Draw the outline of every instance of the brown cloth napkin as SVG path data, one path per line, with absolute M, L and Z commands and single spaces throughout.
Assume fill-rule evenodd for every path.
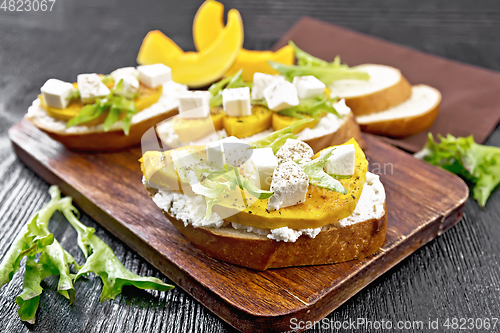
M 278 49 L 292 40 L 301 48 L 315 56 L 329 61 L 333 60 L 336 55 L 340 55 L 342 62 L 351 66 L 368 63 L 389 65 L 400 69 L 411 84 L 427 84 L 440 90 L 442 95 L 442 101 L 439 115 L 430 130 L 434 135 L 438 134 L 445 135 L 449 133 L 455 136 L 466 136 L 473 134 L 476 142 L 483 143 L 496 126 L 500 119 L 500 73 L 417 51 L 374 37 L 353 31 L 308 17 L 303 17 L 287 32 L 273 48 Z M 427 131 L 409 137 L 401 139 L 382 138 L 390 143 L 406 150 L 413 152 L 420 150 L 427 140 Z

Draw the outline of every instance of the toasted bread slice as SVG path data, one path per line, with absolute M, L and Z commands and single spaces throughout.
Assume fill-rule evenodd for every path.
M 357 122 L 352 112 L 346 116 L 345 120 L 337 130 L 327 134 L 317 137 L 309 139 L 303 140 L 306 143 L 312 148 L 315 153 L 327 147 L 335 145 L 339 145 L 353 138 L 356 140 L 361 148 L 364 149 L 366 146 L 361 134 L 360 127 Z
M 144 133 L 158 123 L 173 116 L 178 113 L 178 108 L 177 92 L 172 89 L 165 91 L 158 101 L 158 102 L 136 114 L 132 118 L 129 136 L 126 136 L 121 127 L 121 122 L 115 123 L 109 131 L 105 132 L 102 124 L 91 126 L 86 126 L 82 125 L 69 128 L 66 128 L 66 121 L 56 119 L 50 116 L 41 105 L 39 99 L 35 100 L 29 108 L 25 118 L 31 121 L 35 126 L 44 131 L 51 137 L 71 149 L 77 150 L 94 151 L 108 151 L 124 149 L 139 144 Z
M 361 259 L 374 253 L 384 244 L 387 227 L 387 211 L 385 201 L 385 193 L 378 177 L 370 174 L 371 184 L 374 190 L 367 193 L 365 197 L 361 199 L 353 214 L 349 217 L 322 227 L 320 232 L 313 237 L 305 235 L 300 236 L 294 241 L 277 241 L 264 233 L 256 233 L 234 228 L 227 221 L 221 228 L 207 227 L 194 227 L 190 224 L 177 219 L 168 212 L 162 209 L 165 216 L 187 240 L 207 254 L 213 257 L 227 262 L 261 271 L 271 268 L 278 268 L 295 266 L 329 264 L 356 259 Z M 149 195 L 154 198 L 159 190 L 146 186 Z
M 345 99 L 347 104 L 356 116 L 366 115 L 382 111 L 397 105 L 408 99 L 411 94 L 411 86 L 398 69 L 388 66 L 382 65 L 367 64 L 353 67 L 353 69 L 367 72 L 370 76 L 370 79 L 366 81 L 362 80 L 339 80 L 330 85 L 331 93 L 331 97 L 338 96 Z
M 433 123 L 438 115 L 441 98 L 440 92 L 436 89 L 426 85 L 417 85 L 412 87 L 412 93 L 410 98 L 406 101 L 396 106 L 375 114 L 358 116 L 357 120 L 361 127 L 362 131 L 370 133 L 396 137 L 401 137 L 413 135 L 428 129 Z

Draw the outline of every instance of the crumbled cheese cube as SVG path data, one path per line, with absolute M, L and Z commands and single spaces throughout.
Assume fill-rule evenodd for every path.
M 252 99 L 263 99 L 264 95 L 263 93 L 265 89 L 270 85 L 278 81 L 285 81 L 284 77 L 280 75 L 273 75 L 255 72 L 253 78 L 253 84 L 251 94 Z
M 250 88 L 246 87 L 239 88 L 225 89 L 222 92 L 223 108 L 226 114 L 226 115 L 235 117 L 242 116 L 251 116 Z
M 114 87 L 116 95 L 124 96 L 128 98 L 132 98 L 137 92 L 139 88 L 139 82 L 136 77 L 132 75 L 123 73 L 124 74 L 116 75 L 114 79 L 115 83 Z M 119 85 L 121 85 L 120 89 L 117 89 Z
M 310 75 L 311 76 L 297 76 L 293 78 L 293 83 L 297 90 L 298 96 L 300 98 L 308 98 L 313 97 L 319 95 L 323 93 L 326 85 L 314 76 Z
M 159 86 L 172 79 L 171 69 L 163 64 L 155 64 L 151 65 L 146 65 L 137 67 L 139 74 L 139 79 L 141 83 L 151 88 L 155 88 Z
M 129 75 L 134 77 L 137 79 L 139 79 L 139 74 L 138 70 L 134 67 L 123 67 L 125 68 L 120 68 L 110 73 L 110 76 L 114 79 L 112 80 L 116 81 L 121 77 L 125 76 L 129 76 Z
M 296 88 L 293 84 L 287 81 L 278 81 L 265 88 L 263 93 L 269 108 L 274 111 L 279 111 L 299 104 L 299 101 Z
M 337 102 L 338 103 L 333 104 L 333 106 L 338 113 L 342 116 L 347 116 L 351 111 L 351 110 L 346 104 L 345 99 L 342 99 Z
M 208 117 L 210 113 L 210 100 L 211 94 L 207 91 L 184 91 L 179 96 L 179 117 L 186 118 L 201 118 Z
M 81 74 L 77 76 L 78 90 L 79 88 L 82 103 L 86 104 L 90 104 L 95 102 L 96 98 L 102 98 L 109 94 L 110 90 L 104 84 L 98 74 L 92 73 L 94 74 Z
M 306 200 L 306 196 L 308 188 L 309 180 L 306 174 L 295 162 L 289 161 L 279 165 L 274 171 L 270 189 L 275 193 L 269 198 L 268 205 L 268 210 L 278 210 L 281 208 L 292 206 L 302 203 Z
M 277 159 L 273 153 L 272 148 L 261 148 L 259 149 L 253 149 L 251 157 L 246 161 L 244 171 L 245 176 L 252 183 L 257 187 L 263 190 L 269 190 L 272 178 L 273 173 L 275 169 L 278 165 Z
M 240 166 L 248 160 L 252 153 L 251 152 L 250 146 L 245 143 L 241 140 L 233 136 L 219 140 L 219 141 L 208 143 L 206 146 L 207 160 L 217 166 L 222 168 L 226 163 L 232 165 L 236 167 Z
M 310 159 L 314 154 L 313 150 L 309 145 L 302 141 L 294 139 L 287 139 L 281 148 L 277 151 L 276 156 L 279 164 L 290 161 L 295 161 L 301 159 Z
M 350 176 L 354 175 L 355 167 L 355 150 L 354 145 L 350 144 L 346 145 L 337 146 L 332 152 L 331 156 L 327 160 L 324 166 L 325 172 L 329 174 L 343 176 Z
M 70 83 L 66 82 L 56 79 L 48 79 L 45 83 L 41 88 L 41 92 L 45 103 L 47 106 L 55 108 L 62 109 L 66 108 L 69 102 L 67 98 L 71 93 L 75 91 L 74 86 Z

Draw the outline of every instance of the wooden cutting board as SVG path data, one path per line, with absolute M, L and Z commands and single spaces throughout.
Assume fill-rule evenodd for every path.
M 64 194 L 72 196 L 79 207 L 156 267 L 183 289 L 228 323 L 244 332 L 265 331 L 289 331 L 300 321 L 320 320 L 375 279 L 420 247 L 450 228 L 460 220 L 469 191 L 462 180 L 450 173 L 417 160 L 411 156 L 371 136 L 365 136 L 367 147 L 366 152 L 372 172 L 380 174 L 386 189 L 389 218 L 386 242 L 380 250 L 368 258 L 339 264 L 280 269 L 258 272 L 222 262 L 208 257 L 185 240 L 167 220 L 148 196 L 141 182 L 142 176 L 138 161 L 142 151 L 138 148 L 116 153 L 78 153 L 70 151 L 33 126 L 30 122 L 24 120 L 10 129 L 9 136 L 18 157 L 49 183 L 58 185 Z

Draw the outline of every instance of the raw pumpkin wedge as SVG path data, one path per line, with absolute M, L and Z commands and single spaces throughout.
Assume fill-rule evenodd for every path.
M 292 65 L 294 61 L 294 49 L 288 45 L 275 52 L 271 51 L 257 51 L 242 49 L 232 66 L 225 72 L 224 77 L 231 76 L 243 68 L 243 80 L 249 82 L 253 81 L 253 73 L 258 72 L 272 74 L 279 74 L 276 70 L 271 67 L 267 61 L 269 60 L 289 65 Z M 196 14 L 193 24 L 193 37 L 196 48 L 199 52 L 205 50 L 217 37 L 223 30 L 224 26 L 223 19 L 224 5 L 214 0 L 207 0 L 201 5 Z
M 243 44 L 243 26 L 240 14 L 237 10 L 231 9 L 228 13 L 228 17 L 227 24 L 218 35 L 205 49 L 200 52 L 184 52 L 170 39 L 158 31 L 153 31 L 147 34 L 143 41 L 137 58 L 137 62 L 142 65 L 158 63 L 162 63 L 171 68 L 173 81 L 178 83 L 185 84 L 192 88 L 203 87 L 221 78 L 234 62 L 240 51 Z
M 269 74 L 278 74 L 280 73 L 269 65 L 268 60 L 285 64 L 292 65 L 294 61 L 294 53 L 293 48 L 289 45 L 287 45 L 274 52 L 272 51 L 259 51 L 242 49 L 234 63 L 224 75 L 224 77 L 232 75 L 241 69 L 243 70 L 242 73 L 243 80 L 249 82 L 253 81 L 253 75 L 257 72 Z

